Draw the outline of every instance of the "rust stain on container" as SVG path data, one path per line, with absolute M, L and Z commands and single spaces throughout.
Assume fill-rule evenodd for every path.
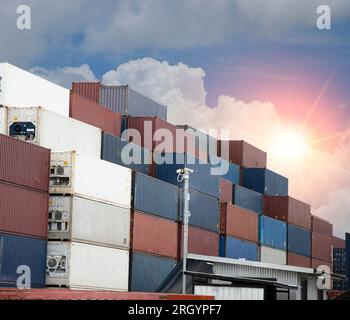
M 312 215 L 312 232 L 327 236 L 328 237 L 332 238 L 333 234 L 333 225 L 328 221 L 324 219 L 314 215 Z
M 330 262 L 331 262 L 332 256 L 332 238 L 327 236 L 315 233 L 312 233 L 312 258 L 314 258 L 325 261 Z
M 233 186 L 232 182 L 229 181 L 225 179 L 220 179 L 220 203 L 232 203 L 232 192 Z
M 273 218 L 302 227 L 309 230 L 311 229 L 311 206 L 301 201 L 288 196 L 264 196 L 264 214 Z
M 169 257 L 177 258 L 178 238 L 177 240 L 178 234 L 177 223 L 171 220 L 135 211 L 133 219 L 133 231 L 132 242 L 133 250 Z
M 97 103 L 99 103 L 100 97 L 100 90 L 101 86 L 100 82 L 78 82 L 80 83 L 73 82 L 72 85 L 72 92 L 79 94 L 79 95 L 84 97 Z
M 310 268 L 311 266 L 311 258 L 305 256 L 292 253 L 288 253 L 287 256 L 287 263 L 288 265 L 301 267 Z
M 121 114 L 113 112 L 106 108 L 93 101 L 83 97 L 78 94 L 71 92 L 70 97 L 70 117 L 101 129 L 103 131 L 111 134 L 115 136 L 120 136 L 121 132 Z
M 256 213 L 240 207 L 234 205 L 228 204 L 220 204 L 220 234 L 227 235 L 250 241 L 257 243 L 258 241 L 258 233 L 259 215 Z

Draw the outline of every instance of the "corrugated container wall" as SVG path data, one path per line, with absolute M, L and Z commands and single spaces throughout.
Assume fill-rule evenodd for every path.
M 27 187 L 45 192 L 48 192 L 49 186 L 50 158 L 50 150 L 33 145 L 2 135 L 0 135 L 0 181 L 11 183 Z
M 79 94 L 81 96 L 85 97 L 85 98 L 95 102 L 95 103 L 99 103 L 100 99 L 100 89 L 101 85 L 100 82 L 84 82 L 80 83 L 74 82 L 72 84 L 72 92 Z
M 220 257 L 224 257 L 236 259 L 244 259 L 252 261 L 257 261 L 258 248 L 256 243 L 238 239 L 230 236 L 225 237 L 220 235 L 219 250 Z
M 240 166 L 244 168 L 266 168 L 267 158 L 267 153 L 251 145 L 244 141 L 238 141 L 232 140 L 230 141 L 218 141 L 218 155 L 227 160 Z
M 223 179 L 220 179 L 220 203 L 232 203 L 232 190 L 233 186 L 231 182 L 227 180 Z
M 82 198 L 73 196 L 51 196 L 49 204 L 49 239 L 66 240 L 103 245 L 118 248 L 129 249 L 130 220 L 130 209 Z
M 258 214 L 249 210 L 232 205 L 228 204 L 220 204 L 220 234 L 224 235 L 228 235 L 236 237 L 258 243 Z
M 345 249 L 345 240 L 335 236 L 334 235 L 332 240 L 333 246 L 333 248 L 341 248 Z
M 279 264 L 284 265 L 287 263 L 287 254 L 285 250 L 281 250 L 268 247 L 264 246 L 260 246 L 259 251 L 259 257 L 260 257 L 259 261 L 267 263 Z
M 134 250 L 168 257 L 177 258 L 178 240 L 178 226 L 176 222 L 147 214 L 144 214 L 140 212 L 134 212 L 133 221 L 132 248 Z
M 0 250 L 1 254 L 0 265 L 0 287 L 16 287 L 16 283 L 19 276 L 16 269 L 20 266 L 27 266 L 30 268 L 31 284 L 31 288 L 40 288 L 45 286 L 45 273 L 46 261 L 47 241 L 39 239 L 8 234 L 0 233 Z
M 312 231 L 313 233 L 317 233 L 331 238 L 333 235 L 333 225 L 328 221 L 319 217 L 312 215 Z
M 50 149 L 53 151 L 70 151 L 74 150 L 86 154 L 96 157 L 100 157 L 101 151 L 101 129 L 92 126 L 71 118 L 66 117 L 39 107 L 31 108 L 8 108 L 8 121 L 9 135 Z
M 162 257 L 138 252 L 132 252 L 132 266 L 130 291 L 152 292 L 155 291 L 173 269 L 176 265 L 176 260 L 171 258 Z
M 101 129 L 104 133 L 105 132 L 109 133 L 115 136 L 121 136 L 121 114 L 113 112 L 95 102 L 81 96 L 75 93 L 70 93 L 70 117 Z
M 311 229 L 311 206 L 296 199 L 292 198 L 288 196 L 264 196 L 264 214 L 273 218 L 305 228 L 309 230 Z
M 197 227 L 213 231 L 218 233 L 220 212 L 218 199 L 197 191 L 190 189 L 189 191 L 190 197 L 189 208 L 191 215 L 189 220 L 189 224 Z M 182 190 L 180 190 L 180 221 L 182 221 L 182 215 L 183 195 Z
M 329 262 L 331 262 L 332 252 L 332 238 L 319 234 L 315 233 L 312 233 L 312 257 L 318 259 Z
M 100 201 L 127 208 L 131 207 L 131 170 L 99 159 L 94 157 L 74 152 L 53 152 L 51 155 L 51 166 L 50 189 L 50 194 L 69 195 L 76 195 L 94 200 Z
M 112 163 L 124 166 L 136 171 L 146 174 L 150 174 L 150 167 L 151 159 L 152 155 L 150 151 L 141 147 L 137 145 L 122 139 L 116 136 L 111 135 L 107 133 L 102 133 L 102 143 L 101 158 L 106 161 L 112 162 Z M 124 160 L 124 155 L 127 157 Z M 122 152 L 125 152 L 123 156 Z M 130 155 L 130 159 L 128 158 Z
M 311 258 L 309 257 L 304 256 L 289 252 L 287 256 L 287 261 L 288 265 L 296 266 L 301 267 L 310 268 L 311 266 Z
M 256 213 L 262 214 L 263 212 L 263 196 L 262 194 L 249 189 L 243 187 L 239 185 L 234 185 L 233 188 L 233 192 L 232 196 L 233 200 L 232 203 L 240 207 L 245 208 L 251 211 L 258 212 Z
M 47 237 L 48 202 L 49 197 L 47 193 L 39 192 L 14 185 L 4 184 L 0 182 L 0 231 L 46 239 Z
M 69 90 L 33 74 L 8 63 L 0 63 L 0 105 L 26 108 L 36 106 L 45 106 L 46 109 L 67 117 L 69 116 Z
M 290 252 L 310 257 L 311 255 L 311 233 L 309 230 L 290 224 L 288 224 L 288 252 Z
M 274 248 L 284 250 L 286 250 L 287 238 L 287 224 L 278 220 L 262 215 L 259 218 L 259 240 L 260 244 Z
M 173 220 L 178 220 L 179 200 L 179 191 L 177 187 L 173 185 L 156 179 L 137 172 L 135 172 L 133 186 L 133 196 L 134 210 L 148 213 Z

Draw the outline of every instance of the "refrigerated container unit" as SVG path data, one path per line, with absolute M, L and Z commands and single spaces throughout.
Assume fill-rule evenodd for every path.
M 287 234 L 288 252 L 289 252 L 310 257 L 311 255 L 311 231 L 291 224 L 288 224 Z
M 219 256 L 224 257 L 235 259 L 243 259 L 251 261 L 257 261 L 258 255 L 258 248 L 256 243 L 244 240 L 229 236 L 220 236 L 219 241 Z
M 36 106 L 44 106 L 48 110 L 60 114 L 65 117 L 69 117 L 69 90 L 22 69 L 5 62 L 6 63 L 0 63 L 0 105 L 12 107 L 21 106 L 19 107 L 26 108 Z
M 282 221 L 288 223 L 310 230 L 311 228 L 311 206 L 299 200 L 293 198 L 289 196 L 264 196 L 264 214 L 271 217 Z
M 278 220 L 262 215 L 259 218 L 259 243 L 265 246 L 286 251 L 287 247 L 287 224 Z
M 243 170 L 243 184 L 245 187 L 266 195 L 279 195 L 283 196 L 288 195 L 288 179 L 272 171 L 267 169 L 255 168 L 247 168 Z
M 130 291 L 147 292 L 152 292 L 156 290 L 174 268 L 176 265 L 176 260 L 171 258 L 163 257 L 134 251 L 132 254 L 130 270 L 131 276 L 130 287 Z
M 150 174 L 150 165 L 152 162 L 152 153 L 148 150 L 137 145 L 133 143 L 116 136 L 106 133 L 102 133 L 101 159 L 108 161 L 112 163 L 120 165 L 145 174 Z
M 47 241 L 44 239 L 40 239 L 24 236 L 5 233 L 0 232 L 0 250 L 1 254 L 0 265 L 0 287 L 12 287 L 17 288 L 17 280 L 21 286 L 29 286 L 32 288 L 41 288 L 45 287 L 45 271 L 46 263 Z M 30 274 L 28 274 L 27 268 L 29 268 Z M 18 279 L 22 275 L 24 279 Z M 26 282 L 30 278 L 30 283 Z
M 74 289 L 88 289 L 101 290 L 124 291 L 128 291 L 129 263 L 129 251 L 125 250 L 75 242 L 63 242 L 49 241 L 48 248 L 46 266 L 46 286 L 53 286 L 66 287 Z
M 52 112 L 40 107 L 34 107 L 30 108 L 8 108 L 8 135 L 15 138 L 51 149 L 53 151 L 68 151 L 73 150 L 96 157 L 100 157 L 101 151 L 101 129 L 97 128 L 74 119 L 63 116 L 57 113 Z
M 259 258 L 258 260 L 265 263 L 270 263 L 275 264 L 286 265 L 287 263 L 287 252 L 284 250 L 277 249 L 261 245 L 260 247 L 259 245 Z
M 130 218 L 130 209 L 87 199 L 76 196 L 50 196 L 49 207 L 48 230 L 48 236 L 50 240 L 62 240 L 87 243 L 129 250 Z
M 107 133 L 117 136 L 121 136 L 121 114 L 111 111 L 95 102 L 86 98 L 75 93 L 70 93 L 70 103 L 69 116 L 74 119 L 88 124 L 98 128 Z
M 262 194 L 246 188 L 236 184 L 236 185 L 233 186 L 232 193 L 232 203 L 237 206 L 240 207 L 256 212 L 259 214 L 263 214 L 263 196 Z
M 218 156 L 219 156 L 243 168 L 266 168 L 267 158 L 267 153 L 242 140 L 240 141 L 232 140 L 228 141 L 222 140 L 218 140 Z
M 131 183 L 132 173 L 130 169 L 87 155 L 75 152 L 74 150 L 69 152 L 52 152 L 51 157 L 50 194 L 55 195 L 73 195 L 126 208 L 131 208 Z

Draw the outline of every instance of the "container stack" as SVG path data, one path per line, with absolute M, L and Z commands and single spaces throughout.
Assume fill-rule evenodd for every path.
M 6 136 L 0 135 L 0 226 L 0 287 L 15 287 L 36 288 L 45 286 L 45 271 L 46 261 L 48 204 L 50 151 L 40 147 L 22 142 Z M 23 275 L 23 281 L 17 282 L 21 275 Z
M 333 226 L 331 223 L 326 220 L 316 216 L 312 214 L 312 252 L 312 259 L 311 264 L 313 268 L 317 268 L 323 265 L 328 266 L 332 271 L 332 248 Z

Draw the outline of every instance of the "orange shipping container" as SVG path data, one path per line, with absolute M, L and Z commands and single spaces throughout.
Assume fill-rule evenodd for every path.
M 319 234 L 315 233 L 312 233 L 312 258 L 314 258 L 325 261 L 330 262 L 332 261 L 332 238 Z
M 76 93 L 88 99 L 97 103 L 99 103 L 100 97 L 100 89 L 101 85 L 100 82 L 85 82 L 77 83 L 73 82 L 72 85 L 72 92 Z
M 341 248 L 345 249 L 345 240 L 335 236 L 333 236 L 333 241 L 332 239 L 333 247 L 334 248 Z
M 307 268 L 311 268 L 311 258 L 305 256 L 292 253 L 288 253 L 287 258 L 287 264 L 293 266 L 303 267 Z
M 312 215 L 312 232 L 327 236 L 327 237 L 332 238 L 333 234 L 333 225 L 328 221 L 319 217 Z
M 229 181 L 225 179 L 220 179 L 220 203 L 232 203 L 232 198 L 233 186 L 232 182 Z
M 312 268 L 316 269 L 321 266 L 327 266 L 330 270 L 332 273 L 333 267 L 331 262 L 329 262 L 325 261 L 314 258 L 312 258 L 311 263 Z

